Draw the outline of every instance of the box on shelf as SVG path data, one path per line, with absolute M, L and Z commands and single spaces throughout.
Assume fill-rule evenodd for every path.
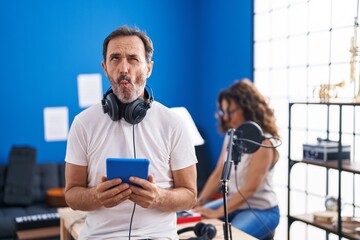
M 350 145 L 342 145 L 342 153 L 340 157 L 339 152 L 339 143 L 334 141 L 321 141 L 316 144 L 303 144 L 303 155 L 304 159 L 309 160 L 318 160 L 327 162 L 328 161 L 335 161 L 339 159 L 350 161 Z

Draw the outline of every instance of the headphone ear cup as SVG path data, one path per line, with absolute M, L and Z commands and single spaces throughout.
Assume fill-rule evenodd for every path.
M 132 102 L 127 104 L 122 103 L 116 96 L 113 92 L 111 88 L 110 88 L 104 95 L 101 101 L 103 110 L 103 112 L 108 114 L 110 118 L 114 121 L 119 121 L 123 117 L 128 123 L 132 124 L 136 124 L 142 121 L 144 118 L 148 109 L 150 109 L 153 99 L 152 91 L 151 96 L 145 88 L 145 97 L 149 100 L 147 101 L 141 98 L 139 98 Z
M 202 236 L 203 227 L 206 225 L 202 222 L 197 223 L 194 227 L 194 232 L 196 236 Z
M 120 103 L 115 95 L 111 92 L 109 92 L 102 100 L 103 113 L 108 113 L 108 114 L 113 121 L 117 121 L 120 120 L 121 114 L 120 107 Z
M 217 231 L 215 226 L 211 224 L 207 224 L 200 222 L 196 224 L 194 228 L 194 232 L 196 236 L 201 237 L 205 239 L 213 239 L 216 235 Z
M 202 229 L 202 235 L 207 237 L 205 238 L 207 239 L 213 239 L 216 235 L 217 231 L 215 226 L 211 224 L 205 224 L 205 225 Z
M 189 231 L 194 231 L 194 232 L 197 237 L 191 238 L 188 239 L 191 240 L 200 240 L 204 239 L 205 240 L 209 240 L 215 238 L 217 231 L 215 226 L 211 224 L 206 224 L 202 222 L 198 222 L 194 227 L 188 227 L 178 230 L 177 233 L 180 234 Z
M 126 105 L 124 111 L 124 119 L 128 122 L 132 124 L 136 124 L 142 121 L 146 115 L 147 110 L 151 107 L 150 106 L 147 102 L 140 98 L 138 98 L 133 102 Z

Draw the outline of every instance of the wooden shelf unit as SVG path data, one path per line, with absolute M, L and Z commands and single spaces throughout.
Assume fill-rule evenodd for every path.
M 329 106 L 339 106 L 339 127 L 338 134 L 339 138 L 338 142 L 339 146 L 339 156 L 341 156 L 342 147 L 342 110 L 343 106 L 351 106 L 356 107 L 360 106 L 360 103 L 346 102 L 290 102 L 289 105 L 288 144 L 288 215 L 288 229 L 287 238 L 290 240 L 290 227 L 293 222 L 298 221 L 305 223 L 324 230 L 328 233 L 338 234 L 339 240 L 343 237 L 355 240 L 360 240 L 360 233 L 349 232 L 342 227 L 341 216 L 342 203 L 341 202 L 341 172 L 347 172 L 356 174 L 360 174 L 360 162 L 348 161 L 343 161 L 340 157 L 338 160 L 326 162 L 319 160 L 291 159 L 291 126 L 292 122 L 291 121 L 292 107 L 295 105 L 324 105 L 328 107 L 328 113 L 329 111 Z M 323 167 L 327 169 L 333 169 L 338 171 L 338 194 L 337 198 L 338 200 L 337 204 L 339 210 L 337 214 L 337 227 L 330 223 L 314 221 L 314 213 L 307 213 L 299 215 L 290 215 L 291 207 L 291 195 L 290 197 L 291 189 L 291 168 L 298 163 Z M 327 126 L 327 133 L 329 133 L 329 123 Z M 327 117 L 327 121 L 329 121 L 329 114 Z
M 298 221 L 311 225 L 315 227 L 323 229 L 334 234 L 340 235 L 337 227 L 332 225 L 333 224 L 323 222 L 315 221 L 314 222 L 313 215 L 314 214 L 305 214 L 301 215 L 289 216 L 291 222 Z M 349 239 L 353 239 L 355 240 L 360 239 L 360 233 L 345 232 L 347 231 L 343 229 L 341 235 Z

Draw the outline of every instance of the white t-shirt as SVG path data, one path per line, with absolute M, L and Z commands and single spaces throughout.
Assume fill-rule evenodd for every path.
M 112 121 L 108 115 L 104 114 L 100 103 L 85 110 L 76 116 L 72 124 L 69 134 L 65 161 L 74 164 L 82 166 L 88 166 L 88 187 L 94 187 L 99 183 L 102 176 L 106 176 L 106 159 L 118 157 L 125 158 L 134 158 L 134 142 L 135 146 L 136 158 L 146 158 L 150 160 L 149 173 L 153 175 L 158 186 L 162 188 L 170 188 L 174 187 L 172 172 L 196 164 L 197 160 L 189 133 L 178 115 L 160 103 L 154 101 L 143 120 L 134 126 L 123 119 L 119 121 Z M 128 239 L 130 223 L 134 203 L 128 200 L 112 208 L 102 208 L 88 212 L 85 224 L 79 239 Z M 176 225 L 176 212 L 164 212 L 153 209 L 146 209 L 136 205 L 131 228 L 131 239 L 142 239 L 146 238 L 157 239 L 178 239 Z

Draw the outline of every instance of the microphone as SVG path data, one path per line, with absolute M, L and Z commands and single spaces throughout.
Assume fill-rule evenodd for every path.
M 234 133 L 234 144 L 233 148 L 232 157 L 234 164 L 237 165 L 240 161 L 243 153 L 248 153 L 248 154 L 256 152 L 260 147 L 275 148 L 281 145 L 281 140 L 277 139 L 280 143 L 274 146 L 272 145 L 263 145 L 262 143 L 266 138 L 264 135 L 262 130 L 258 124 L 252 121 L 246 121 L 237 128 Z

